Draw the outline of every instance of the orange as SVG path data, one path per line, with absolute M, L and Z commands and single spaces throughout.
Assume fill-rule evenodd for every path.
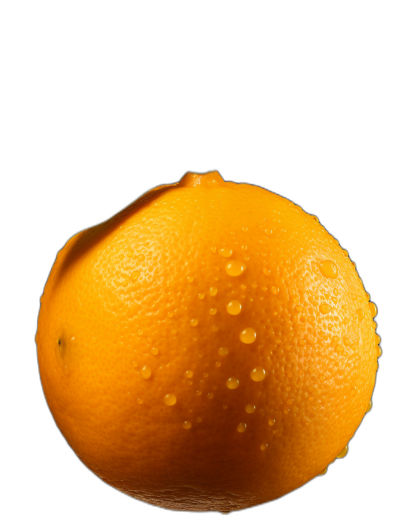
M 284 495 L 323 472 L 349 442 L 370 406 L 380 348 L 373 318 L 377 313 L 348 254 L 317 220 L 291 201 L 257 186 L 225 182 L 217 171 L 201 175 L 188 173 L 176 184 L 155 188 L 108 221 L 73 236 L 60 251 L 44 289 L 38 323 L 37 342 L 41 380 L 48 405 L 61 432 L 82 461 L 105 482 L 138 499 L 171 509 L 230 511 L 256 505 Z

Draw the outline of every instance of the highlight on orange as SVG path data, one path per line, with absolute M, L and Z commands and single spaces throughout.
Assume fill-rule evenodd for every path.
M 258 186 L 225 181 L 217 171 L 201 174 L 188 172 L 178 183 L 156 187 L 109 220 L 73 236 L 58 254 L 42 295 L 36 340 L 42 386 L 52 414 L 60 430 L 83 463 L 108 484 L 140 500 L 171 509 L 230 512 L 276 499 L 324 473 L 334 460 L 347 454 L 347 445 L 370 407 L 380 351 L 374 318 L 378 312 L 347 253 L 318 220 L 291 201 Z

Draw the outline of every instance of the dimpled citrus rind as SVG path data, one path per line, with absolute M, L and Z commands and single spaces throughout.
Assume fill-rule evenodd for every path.
M 60 430 L 82 461 L 107 483 L 139 499 L 172 509 L 230 511 L 272 500 L 306 483 L 326 468 L 349 442 L 368 408 L 375 382 L 379 336 L 375 334 L 374 311 L 351 259 L 318 220 L 287 199 L 256 186 L 224 182 L 216 171 L 206 175 L 186 174 L 179 184 L 153 189 L 109 221 L 75 235 L 59 253 L 44 290 L 39 317 L 37 340 L 40 374 L 47 402 Z

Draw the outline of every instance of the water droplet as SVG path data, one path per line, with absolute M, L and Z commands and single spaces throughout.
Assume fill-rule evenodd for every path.
M 211 392 L 210 391 L 207 395 L 208 400 L 209 399 L 212 399 L 214 396 L 215 395 Z
M 218 252 L 220 256 L 228 258 L 229 257 L 232 255 L 232 250 L 228 248 L 220 248 Z
M 216 332 L 217 330 L 218 332 L 218 326 L 214 325 L 212 327 L 212 331 Z
M 193 327 L 196 327 L 198 324 L 198 319 L 193 319 L 190 321 L 190 325 Z
M 200 396 L 202 393 L 202 391 L 201 390 L 197 390 L 196 392 L 196 396 Z
M 372 401 L 370 400 L 367 407 L 366 412 L 369 412 L 371 410 L 372 406 Z
M 277 294 L 279 293 L 279 288 L 275 286 L 272 286 L 271 289 L 272 294 L 276 295 Z
M 139 404 L 143 404 L 143 399 L 139 398 L 137 400 L 138 405 Z
M 241 331 L 239 336 L 241 341 L 246 344 L 252 344 L 256 339 L 256 333 L 254 329 L 249 327 Z
M 132 280 L 136 280 L 138 279 L 140 275 L 140 271 L 133 271 L 132 275 L 130 276 L 132 276 Z
M 204 293 L 199 293 L 198 296 L 199 299 L 202 300 L 203 300 L 205 296 Z
M 326 260 L 318 264 L 318 266 L 322 274 L 325 278 L 329 278 L 333 279 L 337 278 L 338 274 L 338 270 L 336 264 L 330 260 Z
M 210 315 L 215 315 L 217 313 L 217 309 L 215 308 L 211 308 L 209 311 Z
M 185 373 L 185 377 L 188 378 L 192 378 L 193 376 L 193 371 L 189 370 L 188 369 Z
M 226 273 L 230 276 L 235 277 L 240 275 L 245 271 L 246 267 L 241 261 L 237 260 L 231 260 L 226 264 L 225 269 Z
M 159 351 L 159 349 L 155 347 L 151 349 L 151 353 L 154 355 L 158 355 Z
M 370 302 L 368 303 L 372 318 L 374 318 L 377 314 L 377 309 L 376 305 L 372 302 Z
M 327 468 L 328 470 L 327 466 L 323 471 L 318 474 L 320 476 L 322 476 L 326 474 L 327 472 Z
M 228 406 L 227 405 L 223 405 L 222 407 L 223 409 L 227 409 Z
M 172 406 L 176 404 L 177 400 L 175 395 L 173 394 L 166 394 L 164 397 L 164 403 L 169 406 Z
M 260 448 L 263 452 L 264 451 L 268 448 L 268 444 L 264 443 L 263 442 L 260 446 Z
M 245 431 L 247 427 L 246 423 L 242 422 L 237 426 L 237 431 L 240 433 L 246 432 Z
M 226 386 L 230 389 L 236 389 L 239 385 L 239 381 L 237 378 L 231 377 L 226 381 Z
M 222 347 L 218 349 L 218 352 L 220 356 L 225 356 L 227 355 L 229 351 L 228 348 L 224 347 Z
M 191 428 L 192 427 L 192 423 L 189 421 L 184 421 L 182 425 L 183 429 L 187 430 Z
M 255 405 L 251 404 L 247 404 L 245 409 L 247 413 L 251 414 L 252 413 L 255 411 L 256 407 Z
M 138 362 L 137 361 L 133 361 L 132 364 L 135 369 L 138 365 Z
M 356 310 L 357 318 L 358 316 L 358 320 L 360 323 L 363 319 L 365 315 L 363 309 L 360 308 Z
M 343 449 L 338 455 L 337 458 L 343 458 L 347 455 L 348 451 L 348 445 L 346 445 Z
M 250 373 L 250 376 L 253 381 L 258 382 L 262 381 L 265 379 L 266 373 L 265 369 L 263 367 L 259 366 L 255 367 Z
M 148 379 L 151 377 L 152 371 L 150 366 L 146 365 L 144 365 L 140 371 L 140 374 L 143 379 Z
M 380 343 L 381 339 L 381 337 L 377 334 L 375 334 L 375 343 L 378 344 Z
M 324 303 L 319 306 L 319 311 L 323 314 L 327 314 L 331 311 L 331 307 L 329 305 Z
M 229 302 L 226 307 L 227 311 L 230 315 L 238 315 L 241 311 L 241 309 L 242 307 L 240 302 L 236 300 L 233 300 Z
M 268 422 L 269 426 L 273 426 L 275 423 L 275 419 L 269 419 Z
M 191 283 L 194 281 L 194 277 L 192 276 L 188 276 L 187 279 L 188 282 Z
M 380 346 L 378 344 L 377 347 L 377 358 L 379 358 L 382 354 L 382 350 Z
M 196 420 L 198 423 L 202 422 L 202 416 L 201 418 L 200 416 L 196 418 Z
M 208 378 L 209 375 L 206 371 L 204 374 L 203 372 L 203 377 L 206 378 Z
M 209 291 L 209 292 L 211 296 L 215 296 L 216 295 L 218 290 L 217 289 L 216 287 L 211 287 Z
M 171 329 L 171 334 L 175 335 L 177 332 L 177 330 L 175 329 Z
M 302 312 L 304 310 L 303 306 L 299 305 L 296 305 L 295 308 L 297 312 Z

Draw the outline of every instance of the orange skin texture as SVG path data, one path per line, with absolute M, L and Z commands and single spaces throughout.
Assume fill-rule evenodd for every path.
M 225 182 L 216 171 L 203 175 L 187 173 L 178 184 L 156 187 L 108 221 L 73 236 L 58 254 L 42 295 L 36 340 L 41 380 L 48 405 L 62 434 L 85 465 L 110 485 L 140 500 L 171 509 L 227 512 L 273 500 L 301 486 L 326 469 L 351 439 L 368 409 L 375 382 L 379 337 L 375 334 L 374 308 L 347 253 L 316 219 L 289 200 L 257 186 Z M 227 275 L 226 266 L 233 259 L 246 268 L 239 276 Z M 254 343 L 243 343 L 239 334 L 249 326 L 257 333 Z M 242 310 L 235 316 L 226 311 L 229 301 L 239 301 Z M 265 370 L 265 379 L 254 382 L 250 374 L 258 366 Z M 174 394 L 177 402 L 170 407 L 163 402 L 166 394 Z M 235 390 L 227 387 L 228 378 L 240 380 Z M 255 406 L 253 413 L 245 411 L 248 404 Z M 228 355 L 219 355 L 220 348 L 228 349 Z

